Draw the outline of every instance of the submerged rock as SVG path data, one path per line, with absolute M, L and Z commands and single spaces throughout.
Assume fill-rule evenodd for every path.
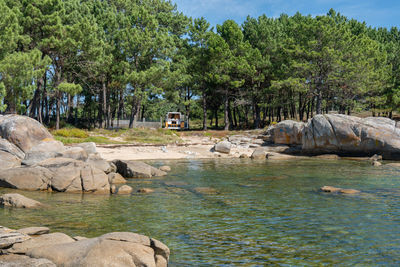
M 158 169 L 164 172 L 170 172 L 171 171 L 171 167 L 166 165 L 162 166 Z
M 331 186 L 325 186 L 320 189 L 324 192 L 333 193 L 350 194 L 355 194 L 362 193 L 358 190 L 352 189 L 344 189 Z
M 144 193 L 145 194 L 152 193 L 155 191 L 153 189 L 147 188 L 141 188 L 136 191 L 139 193 Z
M 42 206 L 42 204 L 36 200 L 30 199 L 22 195 L 14 193 L 9 193 L 11 194 L 5 194 L 1 196 L 0 197 L 0 206 L 5 206 L 19 208 L 37 208 Z
M 117 169 L 117 172 L 123 176 L 125 178 L 151 178 L 154 176 L 163 176 L 167 175 L 167 173 L 151 166 L 145 163 L 136 161 L 129 161 L 115 160 L 112 162 L 116 165 Z
M 216 194 L 219 192 L 215 189 L 210 187 L 197 187 L 193 189 L 195 190 L 194 191 L 201 194 Z
M 124 195 L 131 194 L 133 190 L 133 188 L 127 185 L 122 185 L 124 186 L 119 187 L 117 193 L 117 194 L 122 195 Z

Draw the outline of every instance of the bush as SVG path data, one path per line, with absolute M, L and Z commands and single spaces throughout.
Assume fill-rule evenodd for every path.
M 89 137 L 89 134 L 85 131 L 80 129 L 74 128 L 64 128 L 62 129 L 53 131 L 52 134 L 55 136 L 66 137 L 85 138 Z

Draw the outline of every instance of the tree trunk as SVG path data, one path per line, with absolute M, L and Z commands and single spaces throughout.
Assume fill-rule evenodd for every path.
M 57 92 L 56 95 L 56 130 L 60 129 L 60 111 L 61 99 L 61 95 L 60 97 L 61 93 L 59 92 Z
M 316 96 L 316 114 L 322 114 L 322 92 L 323 91 L 319 90 Z
M 224 130 L 229 130 L 230 126 L 229 121 L 229 110 L 228 112 L 229 107 L 229 103 L 228 94 L 226 90 L 225 94 L 224 103 L 224 121 L 225 125 Z
M 203 109 L 203 130 L 207 130 L 207 106 L 206 93 L 204 89 L 203 91 L 202 97 L 203 99 L 202 103 Z

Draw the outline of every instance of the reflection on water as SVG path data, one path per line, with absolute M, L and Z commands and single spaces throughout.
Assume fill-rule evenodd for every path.
M 273 264 L 284 265 L 377 265 L 397 265 L 400 257 L 400 212 L 399 208 L 400 192 L 400 171 L 392 168 L 375 168 L 367 162 L 316 160 L 270 162 L 256 162 L 243 159 L 220 159 L 222 160 L 151 162 L 156 165 L 169 164 L 173 170 L 169 176 L 158 179 L 132 180 L 128 184 L 137 189 L 141 187 L 153 188 L 156 193 L 130 196 L 109 196 L 31 192 L 22 192 L 27 196 L 48 204 L 47 208 L 42 210 L 0 209 L 0 225 L 16 228 L 41 225 L 50 227 L 54 231 L 61 231 L 73 236 L 78 235 L 91 237 L 112 231 L 131 231 L 141 233 L 161 240 L 171 248 L 171 266 L 263 265 Z M 325 185 L 362 190 L 363 194 L 356 196 L 333 195 L 319 192 L 318 188 Z M 8 189 L 0 189 L 0 193 L 15 191 Z

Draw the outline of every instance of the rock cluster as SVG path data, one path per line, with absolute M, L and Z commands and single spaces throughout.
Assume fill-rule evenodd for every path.
M 375 154 L 382 155 L 384 159 L 400 159 L 400 128 L 397 128 L 395 121 L 387 118 L 377 117 L 361 118 L 338 114 L 327 114 L 325 115 L 316 115 L 305 124 L 292 121 L 284 121 L 268 129 L 267 134 L 275 144 L 293 145 L 297 145 L 301 144 L 303 153 L 314 155 L 327 154 L 335 154 L 349 156 L 371 156 Z
M 95 143 L 85 143 L 70 147 L 66 147 L 60 142 L 55 140 L 45 127 L 35 120 L 25 116 L 13 115 L 0 116 L 0 187 L 5 187 L 26 190 L 42 190 L 62 192 L 72 192 L 109 193 L 116 190 L 112 190 L 111 185 L 125 182 L 125 178 L 148 178 L 166 175 L 167 173 L 142 162 L 126 162 L 117 160 L 113 163 L 105 160 L 98 155 Z M 121 192 L 128 192 L 125 187 Z
M 74 239 L 63 233 L 49 233 L 49 228 L 27 228 L 18 230 L 14 230 L 0 226 L 0 266 L 35 266 L 39 267 L 62 266 L 141 266 L 164 267 L 168 266 L 170 251 L 168 247 L 158 240 L 139 234 L 128 232 L 118 232 L 110 233 L 94 238 L 84 238 L 82 237 Z

